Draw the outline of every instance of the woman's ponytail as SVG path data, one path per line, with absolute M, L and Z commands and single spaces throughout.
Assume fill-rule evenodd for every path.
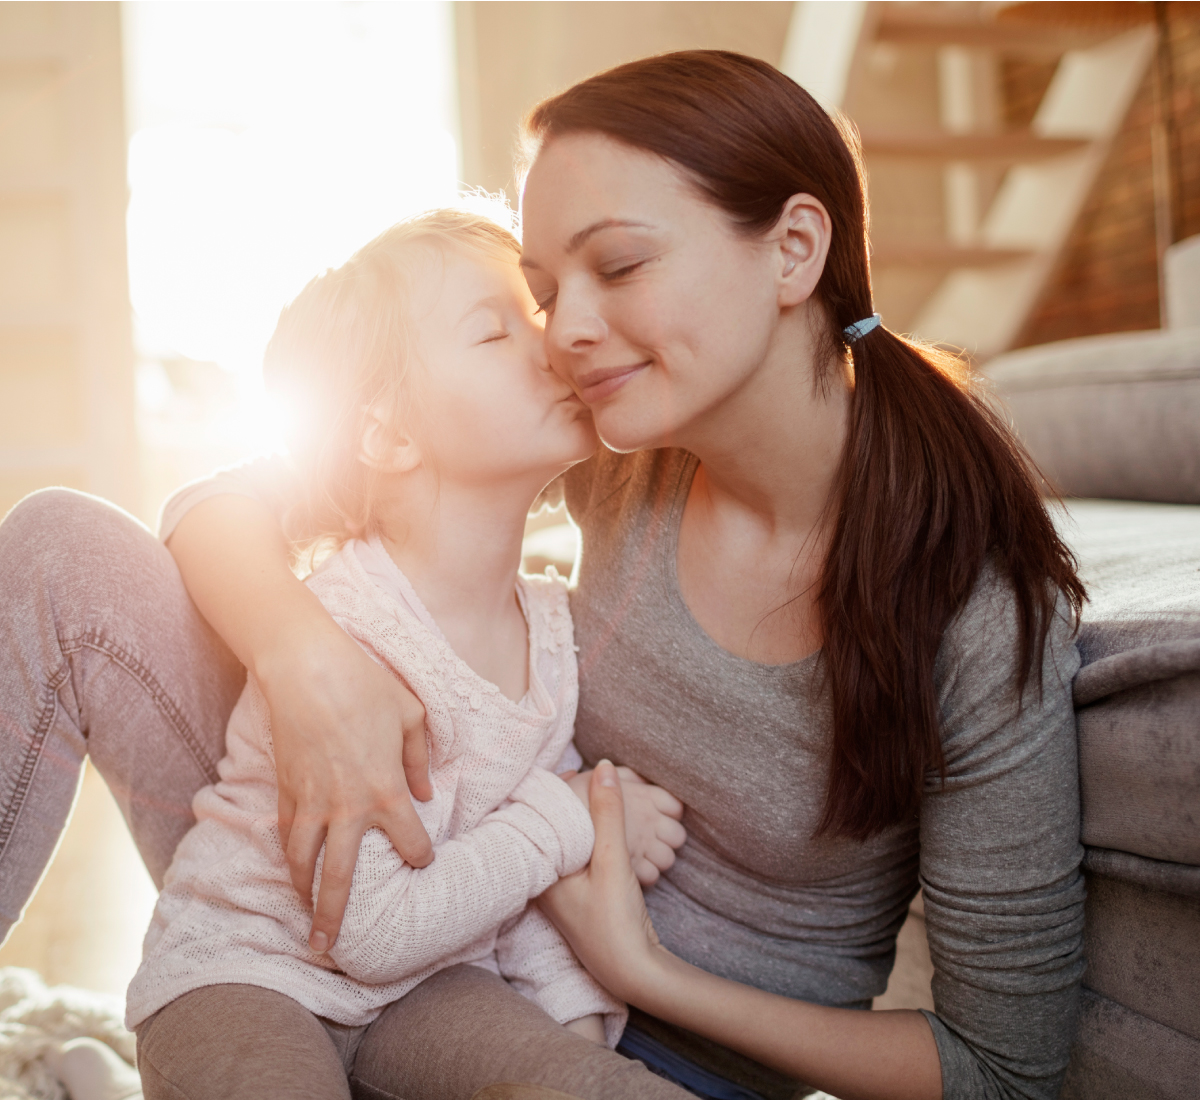
M 946 629 L 965 604 L 989 558 L 1012 585 L 1018 612 L 1020 693 L 1040 664 L 1059 591 L 1078 612 L 1084 595 L 1071 553 L 1058 537 L 1041 499 L 1038 481 L 1019 443 L 974 387 L 964 363 L 949 354 L 907 340 L 878 325 L 852 327 L 872 316 L 863 167 L 857 138 L 845 120 L 833 119 L 799 86 L 764 61 L 723 51 L 687 51 L 636 61 L 590 78 L 535 107 L 525 124 L 529 146 L 571 132 L 596 132 L 666 158 L 683 168 L 706 196 L 748 234 L 762 234 L 775 225 L 789 197 L 804 192 L 817 198 L 831 215 L 831 246 L 816 294 L 831 322 L 825 359 L 829 367 L 850 356 L 854 376 L 849 431 L 833 497 L 832 538 L 818 596 L 833 711 L 832 760 L 822 830 L 861 838 L 915 817 L 927 776 L 945 771 L 933 666 Z

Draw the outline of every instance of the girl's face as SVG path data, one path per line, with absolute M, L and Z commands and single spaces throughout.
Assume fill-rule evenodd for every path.
M 772 351 L 779 319 L 779 249 L 739 232 L 724 213 L 701 197 L 679 169 L 665 160 L 597 134 L 572 134 L 552 140 L 542 148 L 528 176 L 523 196 L 523 268 L 532 294 L 545 313 L 547 352 L 554 370 L 567 379 L 592 410 L 601 439 L 619 451 L 688 443 L 690 429 L 750 380 Z
M 570 387 L 548 367 L 543 325 L 515 257 L 452 246 L 433 251 L 414 294 L 413 317 L 416 350 L 422 366 L 419 382 L 424 413 L 423 448 L 431 453 L 440 477 L 480 485 L 529 480 L 535 491 L 571 464 L 592 454 L 598 442 L 589 412 Z

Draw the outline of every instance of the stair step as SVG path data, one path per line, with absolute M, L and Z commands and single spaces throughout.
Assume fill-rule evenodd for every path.
M 943 161 L 965 161 L 1010 164 L 1042 160 L 1082 150 L 1089 145 L 1089 139 L 1043 138 L 1028 130 L 989 134 L 955 134 L 944 132 L 899 132 L 865 131 L 860 136 L 866 156 L 914 158 Z
M 909 46 L 938 46 L 955 45 L 996 50 L 1030 56 L 1055 57 L 1069 50 L 1095 45 L 1127 29 L 1123 26 L 1068 27 L 1059 25 L 1024 25 L 1014 22 L 996 22 L 937 16 L 936 12 L 931 14 L 895 10 L 902 5 L 887 4 L 873 35 L 877 41 Z
M 874 267 L 910 267 L 951 269 L 989 267 L 1030 258 L 1037 253 L 1028 250 L 991 248 L 980 246 L 960 246 L 948 243 L 909 242 L 885 242 L 871 244 L 871 262 Z

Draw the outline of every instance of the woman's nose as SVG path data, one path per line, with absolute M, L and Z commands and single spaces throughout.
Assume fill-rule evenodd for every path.
M 553 312 L 547 319 L 546 333 L 548 346 L 555 351 L 570 354 L 583 353 L 603 342 L 608 334 L 607 324 L 584 295 L 564 293 L 565 288 L 560 288 Z

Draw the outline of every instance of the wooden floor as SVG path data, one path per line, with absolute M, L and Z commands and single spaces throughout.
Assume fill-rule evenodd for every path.
M 118 810 L 100 776 L 88 766 L 70 824 L 57 853 L 25 915 L 0 950 L 0 966 L 22 966 L 37 970 L 48 984 L 66 984 L 122 996 L 140 961 L 142 941 L 157 895 Z

